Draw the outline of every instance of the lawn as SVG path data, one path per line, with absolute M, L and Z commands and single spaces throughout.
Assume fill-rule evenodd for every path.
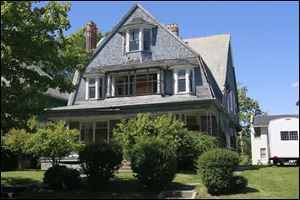
M 248 187 L 243 193 L 217 196 L 212 196 L 207 193 L 205 187 L 200 183 L 198 175 L 191 173 L 178 173 L 173 182 L 168 189 L 175 189 L 184 187 L 187 189 L 191 189 L 195 188 L 198 192 L 197 198 L 221 198 L 219 199 L 228 198 L 234 199 L 267 198 L 290 198 L 299 199 L 299 167 L 252 167 L 252 168 L 239 173 L 239 175 L 245 176 L 248 180 Z M 118 198 L 122 199 L 137 198 L 156 198 L 159 192 L 145 190 L 138 184 L 132 175 L 132 173 L 127 173 L 123 172 L 117 174 L 117 177 L 112 180 L 108 189 L 101 192 L 94 192 L 89 190 L 85 187 L 83 187 L 79 190 L 73 191 L 63 191 L 41 190 L 20 195 L 18 198 L 51 198 L 55 199 L 74 198 L 80 199 L 81 198 L 87 199 L 98 198 L 104 199 L 105 198 Z M 1 185 L 9 185 L 15 183 L 26 183 L 30 182 L 29 178 L 34 182 L 42 182 L 43 172 L 39 171 L 24 171 L 22 172 L 5 172 L 1 173 Z

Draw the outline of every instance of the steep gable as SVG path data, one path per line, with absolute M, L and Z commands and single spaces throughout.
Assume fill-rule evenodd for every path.
M 204 61 L 207 65 L 209 69 L 217 83 L 221 91 L 224 92 L 225 85 L 226 81 L 227 68 L 228 56 L 230 40 L 230 35 L 228 34 L 224 34 L 220 35 L 216 35 L 198 38 L 184 39 L 185 42 L 196 51 L 200 54 Z
M 137 58 L 137 55 L 133 53 L 125 54 L 123 49 L 124 39 L 121 30 L 121 28 L 125 26 L 133 20 L 139 18 L 148 23 L 153 24 L 158 28 L 153 28 L 152 33 L 151 50 L 150 61 L 156 61 L 170 59 L 183 59 L 191 57 L 195 57 L 197 53 L 195 52 L 176 36 L 169 31 L 164 25 L 159 22 L 138 4 L 135 4 L 112 31 L 99 45 L 95 51 L 93 58 L 87 69 L 94 68 L 100 68 L 103 66 L 118 65 L 125 64 L 128 59 L 128 57 L 133 58 Z

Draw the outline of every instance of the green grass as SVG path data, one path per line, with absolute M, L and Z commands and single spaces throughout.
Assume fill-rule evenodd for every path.
M 248 180 L 248 186 L 243 193 L 217 196 L 211 196 L 201 182 L 199 177 L 197 174 L 184 172 L 177 174 L 174 180 L 168 189 L 176 189 L 184 187 L 188 189 L 195 189 L 199 192 L 196 198 L 239 199 L 247 199 L 278 198 L 290 198 L 299 199 L 299 167 L 252 167 L 251 169 L 245 170 L 237 175 L 245 176 Z M 26 199 L 39 198 L 66 199 L 75 198 L 79 199 L 82 198 L 86 199 L 101 198 L 101 199 L 108 198 L 118 198 L 123 199 L 136 198 L 156 198 L 159 192 L 149 191 L 142 188 L 132 175 L 132 173 L 127 173 L 123 172 L 117 174 L 116 178 L 112 179 L 109 186 L 105 191 L 99 192 L 90 191 L 85 185 L 80 190 L 70 191 L 56 191 L 41 189 L 42 190 L 22 194 L 21 196 L 17 196 L 17 198 L 28 198 Z M 10 185 L 16 183 L 29 183 L 30 179 L 34 182 L 41 182 L 44 172 L 38 171 L 24 171 L 20 172 L 7 172 L 1 173 L 1 185 Z M 192 186 L 187 187 L 187 185 L 194 185 Z
M 18 185 L 24 185 L 32 183 L 41 183 L 43 179 L 44 172 L 43 171 L 35 170 L 25 170 L 23 171 L 15 171 L 5 172 L 1 172 L 1 186 Z

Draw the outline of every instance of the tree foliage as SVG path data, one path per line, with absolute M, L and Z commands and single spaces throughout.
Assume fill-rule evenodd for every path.
M 41 157 L 45 158 L 49 160 L 53 166 L 58 165 L 60 160 L 64 157 L 69 155 L 72 153 L 77 151 L 81 149 L 82 145 L 79 139 L 79 132 L 77 129 L 69 130 L 67 128 L 64 121 L 60 121 L 56 122 L 49 122 L 42 125 L 35 126 L 37 132 L 33 133 L 29 142 L 30 147 L 30 151 L 33 155 L 37 157 Z
M 26 126 L 26 122 L 31 116 L 41 114 L 47 106 L 45 92 L 50 88 L 59 88 L 60 92 L 71 92 L 76 88 L 72 83 L 71 78 L 75 70 L 81 70 L 88 60 L 92 52 L 85 52 L 84 47 L 85 41 L 83 33 L 83 28 L 74 34 L 66 37 L 62 33 L 71 27 L 67 14 L 70 9 L 70 3 L 54 2 L 50 1 L 41 5 L 37 5 L 35 1 L 1 1 L 1 130 L 7 131 L 13 127 L 22 127 Z
M 0 144 L 3 145 L 4 150 L 6 150 L 12 153 L 17 156 L 18 162 L 18 169 L 21 170 L 23 169 L 22 162 L 24 159 L 27 154 L 28 156 L 29 148 L 29 143 L 30 137 L 31 135 L 23 129 L 12 129 L 5 135 L 3 139 L 3 143 Z
M 251 148 L 250 135 L 251 115 L 255 116 L 264 115 L 267 113 L 265 111 L 264 113 L 261 109 L 258 101 L 251 98 L 247 96 L 247 94 L 248 90 L 246 86 L 242 86 L 240 83 L 238 89 L 239 109 L 239 114 L 238 112 L 240 122 L 242 127 L 242 131 L 240 132 L 238 140 L 237 139 L 238 145 L 238 151 L 240 152 L 241 156 L 247 155 L 247 157 L 251 157 Z

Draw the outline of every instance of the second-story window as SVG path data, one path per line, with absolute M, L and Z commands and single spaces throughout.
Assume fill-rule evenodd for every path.
M 178 92 L 185 92 L 186 90 L 186 80 L 185 73 L 186 75 L 185 71 L 186 73 L 185 69 L 181 70 L 178 70 L 178 74 L 177 76 L 178 82 L 177 80 L 178 86 Z
M 96 89 L 95 78 L 89 78 L 89 98 L 92 99 L 96 97 L 96 94 L 95 96 Z
M 104 90 L 104 86 L 103 82 L 104 84 L 104 79 L 103 78 L 99 78 L 98 83 L 98 98 L 101 98 L 99 99 L 104 98 L 104 93 L 103 95 Z
M 129 51 L 132 51 L 139 50 L 139 29 L 132 29 L 134 30 L 130 30 L 129 45 Z

